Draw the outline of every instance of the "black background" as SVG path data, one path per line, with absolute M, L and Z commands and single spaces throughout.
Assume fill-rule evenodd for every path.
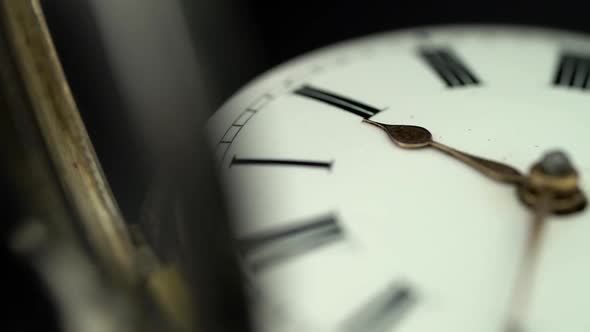
M 217 57 L 209 63 L 223 83 L 216 84 L 218 91 L 214 103 L 219 104 L 257 74 L 291 58 L 316 48 L 340 41 L 373 33 L 418 26 L 465 23 L 474 24 L 480 23 L 529 25 L 556 28 L 581 32 L 590 32 L 589 5 L 584 1 L 570 0 L 554 1 L 538 0 L 442 0 L 436 1 L 392 0 L 301 0 L 289 1 L 267 0 L 221 0 L 215 1 L 183 0 L 189 20 L 195 30 L 204 29 L 202 22 L 211 19 L 208 13 L 215 13 L 219 19 L 222 12 L 232 13 L 228 17 L 233 21 L 239 18 L 241 26 L 251 34 L 246 44 L 254 47 L 249 52 L 255 59 L 233 64 L 222 51 L 227 48 L 221 37 L 218 43 L 207 45 Z M 210 34 L 220 33 L 218 27 Z M 208 37 L 201 32 L 197 38 Z
M 334 42 L 371 33 L 420 25 L 471 23 L 489 23 L 534 25 L 587 32 L 590 31 L 590 18 L 587 5 L 582 1 L 565 0 L 561 1 L 502 0 L 490 1 L 423 1 L 401 0 L 396 1 L 376 0 L 351 1 L 321 0 L 275 1 L 271 0 L 247 0 L 247 13 L 251 16 L 263 45 L 267 61 L 264 65 L 273 65 L 309 50 Z

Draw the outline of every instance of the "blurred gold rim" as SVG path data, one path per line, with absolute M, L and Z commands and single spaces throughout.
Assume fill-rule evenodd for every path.
M 39 0 L 2 0 L 5 26 L 8 33 L 8 40 L 14 51 L 15 60 L 26 90 L 30 98 L 33 114 L 40 130 L 64 191 L 77 216 L 94 252 L 106 263 L 108 268 L 132 282 L 137 279 L 133 247 L 123 219 L 102 170 L 72 95 L 48 30 Z

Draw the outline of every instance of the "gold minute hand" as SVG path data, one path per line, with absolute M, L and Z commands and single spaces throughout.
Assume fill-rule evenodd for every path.
M 551 193 L 546 191 L 539 194 L 538 200 L 533 212 L 533 216 L 525 248 L 525 252 L 518 273 L 515 285 L 512 292 L 512 296 L 508 313 L 508 319 L 505 332 L 523 332 L 522 325 L 528 309 L 534 282 L 535 266 L 537 263 L 542 240 L 543 229 L 545 229 L 546 219 L 552 209 L 551 204 Z
M 532 209 L 533 217 L 526 243 L 525 250 L 513 290 L 506 324 L 504 332 L 520 332 L 524 331 L 522 326 L 528 309 L 534 284 L 535 270 L 539 257 L 543 232 L 546 227 L 547 217 L 553 213 L 562 214 L 575 213 L 583 210 L 587 203 L 585 195 L 578 186 L 578 174 L 566 155 L 560 151 L 553 151 L 546 154 L 541 160 L 532 167 L 526 184 L 520 188 L 521 199 Z
M 432 134 L 425 128 L 417 126 L 407 125 L 389 125 L 365 119 L 364 122 L 371 124 L 385 131 L 394 142 L 400 147 L 406 149 L 415 149 L 429 147 L 434 148 L 472 167 L 492 179 L 501 182 L 516 184 L 521 184 L 526 181 L 526 177 L 513 167 L 499 162 L 493 161 L 468 154 L 432 140 Z

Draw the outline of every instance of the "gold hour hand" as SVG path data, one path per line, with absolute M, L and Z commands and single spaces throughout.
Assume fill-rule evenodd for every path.
M 508 165 L 498 162 L 489 160 L 471 155 L 437 142 L 432 139 L 432 134 L 426 128 L 410 125 L 389 125 L 366 119 L 363 121 L 380 128 L 386 132 L 399 148 L 412 149 L 431 147 L 436 149 L 474 168 L 489 177 L 497 181 L 503 182 L 520 184 L 525 181 L 525 177 L 516 169 Z

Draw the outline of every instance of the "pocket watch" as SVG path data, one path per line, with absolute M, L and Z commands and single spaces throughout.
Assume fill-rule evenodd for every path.
M 590 38 L 576 33 L 523 26 L 461 25 L 418 28 L 381 34 L 334 45 L 309 53 L 267 72 L 237 93 L 211 119 L 208 127 L 229 201 L 236 234 L 236 246 L 246 275 L 259 331 L 367 331 L 540 332 L 559 331 L 578 332 L 589 331 L 590 281 L 590 214 L 586 208 L 586 192 L 590 187 L 590 131 Z

